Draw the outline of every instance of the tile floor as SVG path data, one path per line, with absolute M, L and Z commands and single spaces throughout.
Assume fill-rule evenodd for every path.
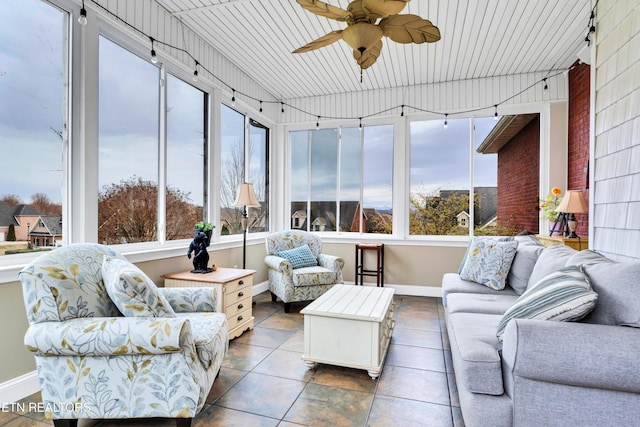
M 254 297 L 255 328 L 232 341 L 227 355 L 204 408 L 192 424 L 197 427 L 214 426 L 279 426 L 283 427 L 304 426 L 402 426 L 464 426 L 459 406 L 445 326 L 441 299 L 395 295 L 396 324 L 382 374 L 377 380 L 372 380 L 365 371 L 324 365 L 309 370 L 300 357 L 303 352 L 303 315 L 299 313 L 306 303 L 292 304 L 291 313 L 284 314 L 282 302 L 272 303 L 268 291 Z M 0 412 L 0 426 L 45 426 L 53 424 L 38 412 L 22 413 Z M 78 426 L 174 426 L 174 421 L 152 419 L 146 420 L 95 421 L 82 420 Z M 39 393 L 28 397 L 24 401 L 39 401 Z

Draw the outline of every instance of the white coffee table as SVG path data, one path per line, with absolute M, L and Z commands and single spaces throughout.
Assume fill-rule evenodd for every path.
M 367 370 L 369 375 L 374 379 L 380 375 L 391 337 L 395 322 L 393 318 L 393 289 L 350 285 L 336 285 L 301 311 L 304 316 L 304 353 L 302 358 L 311 370 L 318 363 L 322 363 Z

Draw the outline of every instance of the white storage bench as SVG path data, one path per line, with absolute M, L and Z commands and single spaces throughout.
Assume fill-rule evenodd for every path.
M 366 370 L 374 380 L 380 375 L 394 326 L 393 311 L 393 289 L 350 285 L 336 285 L 301 311 L 304 316 L 304 353 L 302 357 L 311 370 L 317 362 Z

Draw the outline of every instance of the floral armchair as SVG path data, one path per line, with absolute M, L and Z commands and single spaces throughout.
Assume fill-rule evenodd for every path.
M 59 248 L 38 257 L 19 273 L 29 324 L 24 340 L 26 347 L 34 353 L 45 411 L 57 426 L 75 426 L 79 418 L 101 419 L 124 418 L 175 418 L 177 426 L 189 426 L 193 417 L 201 410 L 228 349 L 226 315 L 215 312 L 217 295 L 212 288 L 157 288 L 143 272 L 110 248 L 96 244 L 76 244 Z
M 344 265 L 343 258 L 322 253 L 322 240 L 316 235 L 309 232 L 293 230 L 272 233 L 266 236 L 266 252 L 265 263 L 268 267 L 269 288 L 274 302 L 279 298 L 284 302 L 284 312 L 288 314 L 292 302 L 313 300 L 320 296 L 334 285 L 343 283 L 342 269 Z M 295 265 L 297 258 L 287 259 L 287 253 L 295 252 L 306 245 L 308 247 L 306 259 L 312 261 L 299 267 Z

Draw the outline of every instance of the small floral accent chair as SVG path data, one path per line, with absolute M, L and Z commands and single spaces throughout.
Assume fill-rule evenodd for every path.
M 312 233 L 298 230 L 290 230 L 272 233 L 266 236 L 266 252 L 265 263 L 268 267 L 269 288 L 274 302 L 279 298 L 284 302 L 284 312 L 289 313 L 291 302 L 307 301 L 316 299 L 334 285 L 343 283 L 342 269 L 344 265 L 343 258 L 322 253 L 322 241 L 318 236 Z M 304 245 L 308 246 L 317 261 L 317 265 L 293 269 L 292 262 L 278 255 L 283 252 L 293 250 Z
M 98 244 L 73 244 L 42 254 L 19 273 L 29 325 L 24 340 L 26 347 L 34 353 L 46 416 L 53 419 L 55 426 L 76 426 L 79 419 L 175 418 L 177 426 L 189 426 L 193 417 L 201 410 L 228 349 L 227 323 L 226 315 L 215 312 L 217 296 L 212 288 L 157 288 L 144 273 L 112 249 Z M 119 289 L 119 293 L 105 287 L 103 273 L 112 277 L 111 286 Z M 110 295 L 124 299 L 116 304 Z M 126 309 L 125 317 L 118 308 Z

